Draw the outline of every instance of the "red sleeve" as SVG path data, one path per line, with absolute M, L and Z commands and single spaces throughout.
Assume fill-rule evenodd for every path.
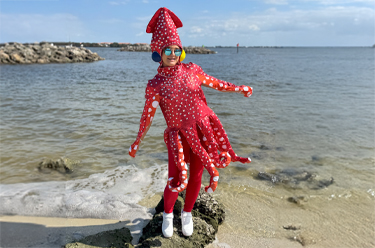
M 215 78 L 207 74 L 203 71 L 201 67 L 195 65 L 196 73 L 197 76 L 204 86 L 205 86 L 224 92 L 237 92 L 242 94 L 246 97 L 248 97 L 252 95 L 252 91 L 253 91 L 252 87 L 244 85 L 238 86 L 235 85 L 231 83 L 218 79 Z
M 129 149 L 129 155 L 133 157 L 135 157 L 135 155 L 139 148 L 139 146 L 144 137 L 151 126 L 153 118 L 160 101 L 160 97 L 155 88 L 148 86 L 147 85 L 145 98 L 146 98 L 145 104 L 142 116 L 141 116 L 139 132 L 137 137 L 135 141 L 131 146 Z

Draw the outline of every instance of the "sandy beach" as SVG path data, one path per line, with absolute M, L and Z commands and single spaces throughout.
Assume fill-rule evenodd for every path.
M 92 219 L 82 219 L 62 218 L 42 217 L 20 216 L 0 216 L 0 230 L 1 238 L 0 245 L 2 248 L 9 247 L 47 247 L 52 248 L 56 247 L 60 248 L 61 246 L 74 240 L 82 238 L 85 236 L 95 234 L 102 231 L 117 229 L 125 226 L 130 227 L 129 223 L 123 222 L 116 220 Z
M 308 196 L 307 202 L 301 205 L 288 202 L 284 196 L 277 197 L 271 193 L 272 189 L 268 195 L 259 192 L 258 190 L 244 187 L 235 187 L 222 183 L 220 189 L 215 195 L 216 200 L 224 203 L 226 210 L 226 219 L 223 224 L 219 226 L 219 230 L 213 243 L 207 246 L 208 248 L 273 247 L 287 248 L 310 247 L 318 248 L 329 247 L 375 247 L 373 239 L 374 235 L 373 225 L 374 221 L 373 210 L 373 201 L 369 199 L 367 204 L 358 205 L 345 212 L 340 211 L 350 198 L 340 197 L 331 200 L 327 204 L 326 194 Z M 84 219 L 14 216 L 1 216 L 1 247 L 60 247 L 65 244 L 84 237 L 104 231 L 126 227 L 131 230 L 133 237 L 133 244 L 136 244 L 140 234 L 139 225 L 125 221 L 98 219 Z M 141 205 L 151 208 L 162 198 L 160 193 L 140 201 Z
M 1 240 L 0 244 L 2 248 L 9 247 L 47 247 L 52 248 L 57 247 L 59 248 L 63 245 L 75 239 L 105 231 L 121 228 L 125 226 L 131 229 L 131 224 L 124 222 L 120 222 L 116 220 L 94 219 L 81 219 L 63 218 L 41 217 L 19 216 L 0 216 L 1 227 L 0 225 Z M 233 235 L 233 233 L 226 233 L 227 230 L 222 228 L 217 235 L 217 240 L 206 247 L 210 248 L 261 247 L 303 247 L 299 244 L 293 243 L 287 240 L 283 240 L 272 238 L 262 238 L 242 237 L 238 235 Z

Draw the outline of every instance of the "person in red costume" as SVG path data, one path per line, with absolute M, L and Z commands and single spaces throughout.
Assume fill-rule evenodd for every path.
M 130 156 L 134 157 L 139 148 L 140 144 L 151 125 L 156 109 L 160 105 L 162 111 L 167 124 L 167 128 L 164 133 L 164 140 L 168 149 L 168 178 L 167 185 L 164 191 L 164 208 L 162 229 L 164 237 L 171 237 L 173 233 L 173 208 L 179 192 L 186 190 L 185 204 L 181 216 L 183 235 L 190 236 L 193 232 L 193 222 L 191 212 L 197 198 L 201 185 L 201 180 L 204 167 L 210 173 L 210 184 L 205 187 L 205 191 L 211 193 L 215 191 L 219 178 L 219 174 L 216 168 L 224 168 L 232 161 L 238 161 L 242 163 L 250 163 L 252 159 L 237 156 L 233 150 L 224 129 L 217 116 L 208 106 L 201 86 L 209 87 L 223 92 L 236 92 L 248 97 L 252 95 L 252 88 L 244 85 L 238 86 L 215 78 L 206 74 L 201 67 L 193 63 L 181 63 L 185 56 L 179 36 L 176 29 L 182 27 L 182 22 L 173 12 L 166 8 L 159 8 L 147 26 L 146 33 L 152 33 L 151 47 L 153 60 L 160 63 L 157 74 L 153 79 L 148 81 L 145 97 L 146 101 L 140 123 L 139 131 L 136 140 L 129 149 Z M 190 174 L 188 179 L 188 167 L 189 163 Z

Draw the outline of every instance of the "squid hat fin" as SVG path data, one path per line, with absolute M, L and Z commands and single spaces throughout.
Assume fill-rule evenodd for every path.
M 158 9 L 148 24 L 146 29 L 146 33 L 152 33 L 151 47 L 152 53 L 153 51 L 152 57 L 154 61 L 159 62 L 161 61 L 161 55 L 164 48 L 172 45 L 176 45 L 182 48 L 181 40 L 178 34 L 177 29 L 183 26 L 181 20 L 170 10 L 164 7 Z

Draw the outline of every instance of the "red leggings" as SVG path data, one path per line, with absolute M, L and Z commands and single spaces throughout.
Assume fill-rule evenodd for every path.
M 190 157 L 190 163 L 189 170 L 190 174 L 186 191 L 185 203 L 183 211 L 188 212 L 192 210 L 200 190 L 201 186 L 201 181 L 204 167 L 199 157 L 193 153 L 184 136 L 182 134 L 181 136 L 184 152 L 184 157 L 186 158 Z M 172 213 L 176 201 L 178 196 L 178 192 L 171 192 L 167 186 L 164 191 L 164 213 Z M 179 171 L 177 167 L 174 162 L 174 155 L 171 149 L 168 145 L 168 178 L 173 177 L 173 182 L 178 182 L 179 178 Z

